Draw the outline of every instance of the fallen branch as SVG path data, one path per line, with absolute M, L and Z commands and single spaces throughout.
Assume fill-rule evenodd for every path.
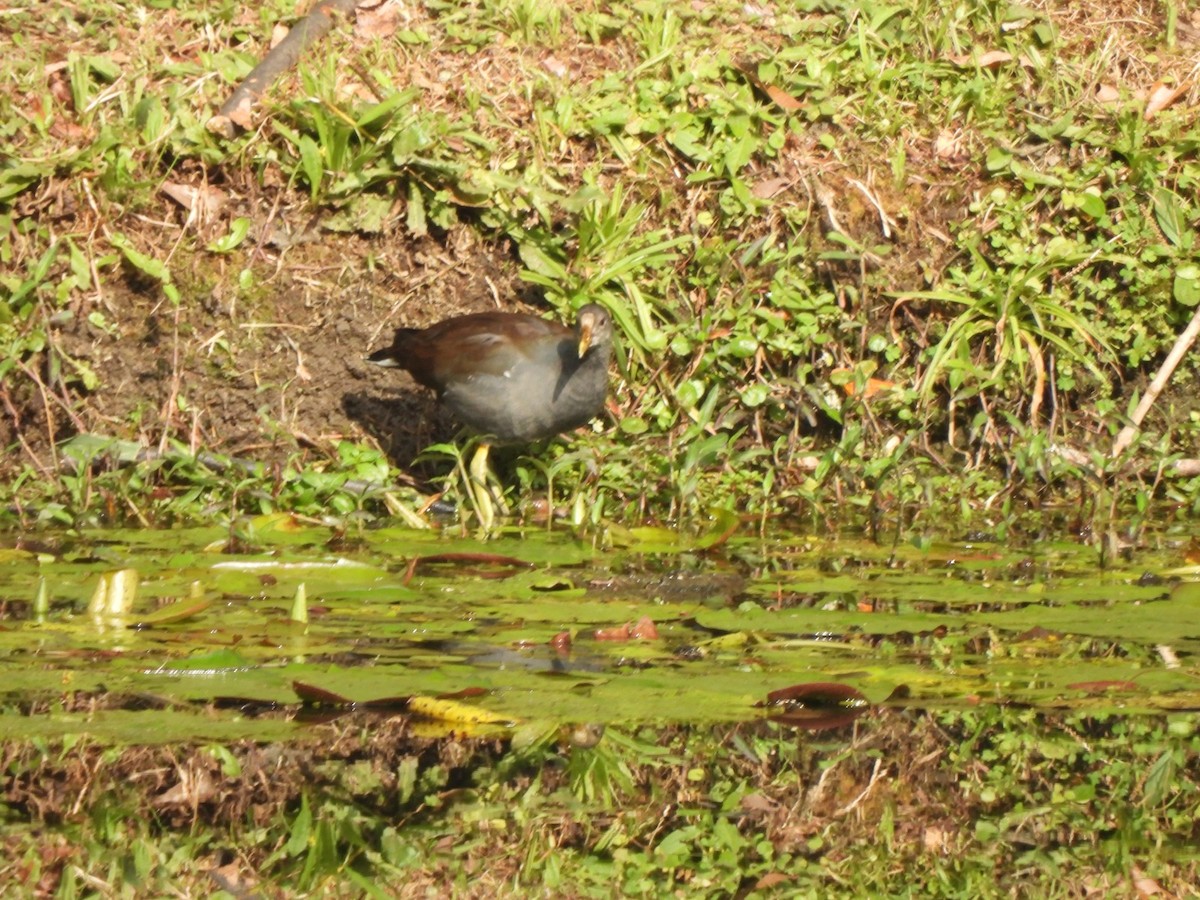
M 1169 354 L 1160 367 L 1131 417 L 1130 423 L 1120 431 L 1114 443 L 1111 456 L 1115 459 L 1120 456 L 1133 440 L 1142 422 L 1159 395 L 1165 387 L 1178 364 L 1191 348 L 1200 332 L 1200 309 L 1199 307 L 1187 326 L 1177 339 Z
M 251 125 L 251 110 L 253 103 L 281 74 L 294 66 L 306 48 L 324 36 L 332 27 L 337 17 L 350 15 L 355 9 L 359 0 L 317 0 L 310 12 L 291 29 L 283 41 L 276 45 L 235 90 L 216 115 L 209 119 L 206 126 L 209 130 L 231 139 L 238 128 L 249 129 Z

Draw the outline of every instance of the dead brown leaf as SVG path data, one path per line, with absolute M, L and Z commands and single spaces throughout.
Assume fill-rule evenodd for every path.
M 780 872 L 771 872 L 759 878 L 755 885 L 755 890 L 768 890 L 771 888 L 793 880 L 793 876 L 788 875 Z
M 73 96 L 69 80 L 66 71 L 66 62 L 48 64 L 44 68 L 50 92 L 57 102 L 74 109 Z
M 1187 88 L 1186 84 L 1174 86 L 1167 85 L 1160 81 L 1152 87 L 1146 104 L 1144 119 L 1148 121 L 1160 112 L 1174 104 L 1183 94 Z
M 1131 870 L 1131 876 L 1135 892 L 1138 897 L 1143 898 L 1152 897 L 1160 895 L 1164 892 L 1162 887 L 1152 878 L 1147 875 L 1135 865 Z
M 943 163 L 955 165 L 961 164 L 966 161 L 969 157 L 960 132 L 943 129 L 936 137 L 934 141 L 934 157 Z
M 995 68 L 1004 63 L 1012 61 L 1013 57 L 1010 53 L 998 50 L 985 51 L 979 58 L 978 63 L 982 68 Z
M 165 182 L 160 188 L 161 192 L 189 212 L 195 212 L 202 221 L 208 220 L 218 215 L 229 200 L 224 191 L 210 185 L 198 186 L 175 182 Z
M 789 179 L 779 177 L 762 180 L 758 182 L 752 187 L 751 192 L 753 196 L 759 199 L 769 199 L 786 190 L 790 183 Z
M 554 56 L 549 56 L 542 60 L 542 65 L 545 70 L 556 77 L 564 80 L 569 74 L 569 70 L 566 65 Z
M 995 69 L 1015 59 L 1022 68 L 1035 68 L 1032 60 L 1024 55 L 1015 58 L 1011 53 L 1000 50 L 987 50 L 976 56 L 972 54 L 963 54 L 948 56 L 948 60 L 955 65 L 961 67 L 972 67 L 976 66 L 986 69 Z
M 770 99 L 783 109 L 789 111 L 795 111 L 803 108 L 803 102 L 797 99 L 785 91 L 773 85 L 764 85 L 763 89 Z
M 374 4 L 360 4 L 355 10 L 355 33 L 361 37 L 370 38 L 384 38 L 389 37 L 397 31 L 400 15 L 400 6 L 392 0 L 385 0 L 385 2 Z
M 779 87 L 765 83 L 757 77 L 755 64 L 745 61 L 738 65 L 738 69 L 754 88 L 766 95 L 770 100 L 786 111 L 795 111 L 804 107 L 804 103 Z
M 941 853 L 946 851 L 948 842 L 948 834 L 946 830 L 939 826 L 929 826 L 924 829 L 922 837 L 924 847 L 928 852 L 935 853 Z

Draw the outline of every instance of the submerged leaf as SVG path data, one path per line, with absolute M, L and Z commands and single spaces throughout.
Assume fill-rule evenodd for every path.
M 208 598 L 182 600 L 161 608 L 137 621 L 134 627 L 143 628 L 183 621 L 195 617 L 209 608 L 212 604 L 212 600 Z

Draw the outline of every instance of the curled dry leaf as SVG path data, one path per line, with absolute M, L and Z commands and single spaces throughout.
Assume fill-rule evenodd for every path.
M 84 128 L 72 121 L 69 121 L 64 118 L 58 118 L 51 123 L 50 130 L 51 135 L 57 139 L 65 141 L 72 141 L 84 139 L 86 133 Z
M 56 101 L 74 110 L 73 94 L 68 76 L 65 71 L 66 62 L 47 65 L 44 70 L 46 75 L 49 91 Z
M 195 806 L 210 800 L 218 793 L 210 775 L 204 771 L 193 773 L 179 769 L 180 780 L 176 785 L 154 798 L 152 802 L 158 806 Z
M 209 185 L 196 186 L 175 182 L 165 182 L 160 189 L 162 193 L 189 212 L 195 212 L 201 220 L 207 220 L 218 215 L 227 202 L 227 195 L 221 190 Z
M 211 869 L 209 875 L 219 888 L 235 896 L 249 896 L 253 894 L 258 883 L 255 879 L 244 874 L 239 868 L 240 863 L 236 861 L 225 866 Z
M 604 724 L 584 723 L 578 723 L 564 730 L 564 737 L 571 746 L 582 749 L 589 749 L 598 745 L 605 732 Z
M 218 114 L 211 117 L 205 122 L 205 128 L 211 133 L 230 139 L 236 135 L 235 123 L 230 117 Z
M 1167 85 L 1160 81 L 1153 86 L 1148 97 L 1144 114 L 1144 119 L 1148 121 L 1163 110 L 1174 104 L 1187 89 L 1187 85 L 1183 84 L 1175 86 Z
M 768 873 L 759 878 L 755 885 L 755 890 L 768 890 L 791 881 L 795 877 L 778 871 Z

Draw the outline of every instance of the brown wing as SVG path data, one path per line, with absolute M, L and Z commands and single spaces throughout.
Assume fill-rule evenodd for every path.
M 515 364 L 535 353 L 539 346 L 571 337 L 573 332 L 561 324 L 525 314 L 486 312 L 452 318 L 423 329 L 398 329 L 392 347 L 372 354 L 369 358 L 372 362 L 404 368 L 420 383 L 441 393 L 449 380 L 474 374 L 501 375 Z

